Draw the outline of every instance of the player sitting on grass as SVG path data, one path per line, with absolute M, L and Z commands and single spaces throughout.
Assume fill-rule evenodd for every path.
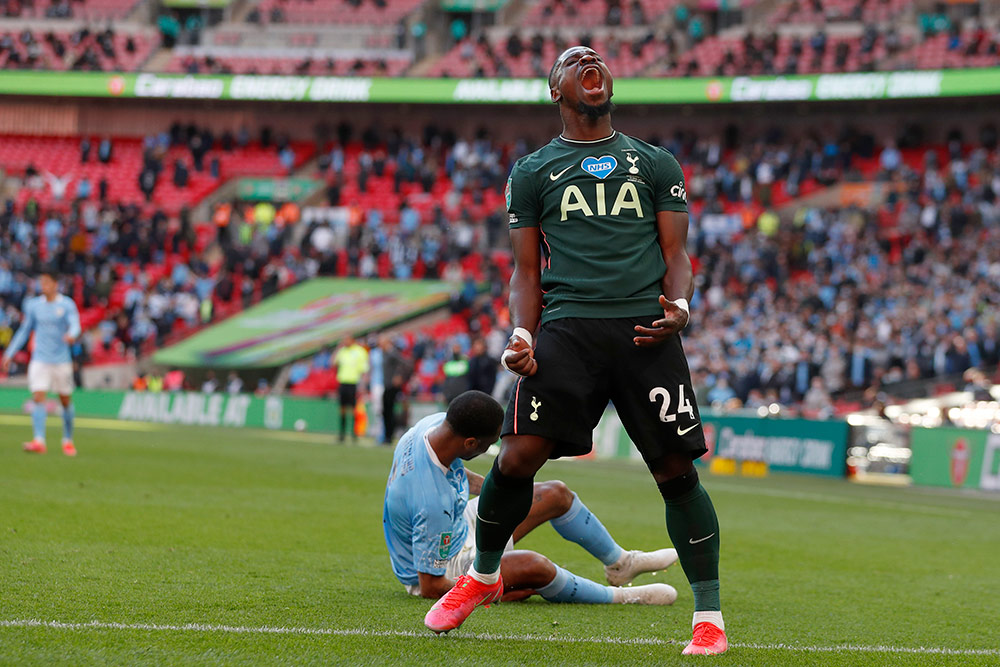
M 0 372 L 7 373 L 13 356 L 27 343 L 30 333 L 35 332 L 34 350 L 28 368 L 28 382 L 33 400 L 32 418 L 33 439 L 23 445 L 24 451 L 31 453 L 45 453 L 46 393 L 53 392 L 59 396 L 63 409 L 63 452 L 68 456 L 75 456 L 77 452 L 72 440 L 74 412 L 72 397 L 74 386 L 72 361 L 70 345 L 82 334 L 77 307 L 72 299 L 58 292 L 59 287 L 53 272 L 43 271 L 38 278 L 42 295 L 25 300 L 23 320 L 0 361 Z
M 422 419 L 402 437 L 397 445 L 385 495 L 383 527 L 394 573 L 410 594 L 437 600 L 465 574 L 475 558 L 475 519 L 479 498 L 469 499 L 470 493 L 478 494 L 484 477 L 466 470 L 462 461 L 476 458 L 498 439 L 504 414 L 501 406 L 486 393 L 469 390 L 454 399 L 445 413 L 438 413 Z M 667 605 L 676 599 L 676 589 L 663 583 L 621 588 L 639 574 L 667 568 L 678 559 L 675 549 L 662 549 L 654 552 L 626 551 L 618 545 L 598 519 L 562 481 L 535 483 L 532 507 L 526 519 L 516 529 L 501 559 L 504 586 L 502 600 L 520 600 L 536 594 L 551 602 L 647 604 Z M 572 574 L 534 551 L 514 551 L 512 545 L 547 520 L 562 537 L 581 546 L 605 564 L 605 574 L 611 586 L 605 586 Z

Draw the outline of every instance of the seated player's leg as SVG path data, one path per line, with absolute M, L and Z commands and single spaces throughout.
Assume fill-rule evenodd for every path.
M 513 538 L 515 544 L 537 527 L 551 520 L 555 526 L 555 520 L 566 515 L 570 511 L 575 496 L 563 482 L 555 480 L 533 484 L 533 492 L 531 508 L 526 518 L 514 529 Z
M 675 336 L 656 347 L 636 348 L 626 334 L 633 322 L 623 319 L 622 343 L 618 353 L 624 361 L 616 371 L 612 388 L 612 397 L 627 432 L 640 451 L 654 477 L 665 503 L 667 529 L 694 594 L 695 612 L 693 622 L 695 638 L 685 650 L 686 654 L 725 651 L 726 645 L 719 595 L 719 523 L 710 498 L 700 482 L 691 462 L 705 453 L 704 436 L 687 365 L 679 337 Z
M 548 520 L 560 536 L 581 546 L 605 565 L 605 573 L 609 583 L 615 586 L 621 586 L 630 582 L 641 573 L 664 570 L 677 561 L 677 554 L 675 549 L 661 549 L 653 552 L 627 551 L 618 545 L 598 518 L 564 483 L 555 480 L 535 484 L 533 502 L 529 515 L 517 528 L 514 533 L 515 543 L 539 525 Z
M 503 601 L 521 600 L 536 593 L 549 602 L 598 604 L 631 604 L 670 605 L 676 600 L 676 590 L 665 584 L 655 584 L 625 588 L 606 586 L 576 575 L 556 565 L 543 555 L 530 551 L 513 551 L 504 554 L 501 564 L 502 578 L 505 583 Z

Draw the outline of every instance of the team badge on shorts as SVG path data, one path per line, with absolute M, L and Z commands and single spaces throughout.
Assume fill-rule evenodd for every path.
M 452 540 L 452 533 L 449 531 L 441 534 L 440 538 L 439 555 L 442 559 L 446 559 L 450 552 L 450 547 Z

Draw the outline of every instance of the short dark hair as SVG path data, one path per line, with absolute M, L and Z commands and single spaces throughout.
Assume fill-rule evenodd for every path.
M 494 437 L 499 430 L 504 418 L 504 411 L 500 404 L 489 395 L 477 390 L 470 390 L 459 395 L 449 404 L 446 415 L 446 420 L 454 432 L 464 438 L 475 438 Z
M 54 280 L 58 280 L 58 274 L 56 270 L 51 265 L 46 265 L 41 268 L 38 272 L 38 277 L 47 276 Z

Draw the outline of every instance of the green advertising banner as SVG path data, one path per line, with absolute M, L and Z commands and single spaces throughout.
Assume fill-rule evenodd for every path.
M 280 179 L 276 178 L 241 178 L 237 183 L 237 195 L 239 199 L 246 201 L 298 201 L 307 197 L 324 184 L 322 180 L 317 179 L 297 178 Z
M 709 452 L 699 461 L 707 462 L 714 456 L 743 461 L 758 461 L 767 463 L 770 470 L 840 477 L 846 475 L 846 457 L 848 425 L 840 421 L 816 421 L 800 419 L 769 419 L 716 415 L 705 411 L 701 415 Z M 610 407 L 601 419 L 594 436 L 594 454 L 599 458 L 617 458 L 642 459 L 626 433 L 616 412 Z
M 911 451 L 910 474 L 914 483 L 918 485 L 1000 491 L 1000 435 L 989 431 L 952 428 L 914 428 L 911 433 Z
M 92 417 L 152 423 L 192 425 L 237 428 L 259 428 L 317 432 L 335 432 L 339 427 L 339 412 L 335 401 L 278 397 L 259 398 L 248 394 L 203 393 L 189 392 L 163 393 L 77 390 L 73 397 L 76 414 L 81 417 Z M 26 404 L 31 400 L 28 390 L 0 389 L 0 412 L 12 412 L 29 413 Z M 48 405 L 50 414 L 59 413 L 58 401 L 52 400 Z
M 441 281 L 407 281 L 318 278 L 292 287 L 242 313 L 154 354 L 153 362 L 167 366 L 233 368 L 270 368 L 307 356 L 335 343 L 347 334 L 360 335 L 441 307 L 447 303 L 454 286 Z
M 550 103 L 547 82 L 543 79 L 484 79 L 327 77 L 263 75 L 240 75 L 2 71 L 0 75 L 0 94 L 87 97 L 160 98 L 321 102 L 528 104 Z M 762 77 L 645 78 L 621 79 L 615 81 L 615 99 L 618 104 L 699 104 L 748 102 L 867 100 L 935 98 L 1000 95 L 1000 68 L 887 72 Z

